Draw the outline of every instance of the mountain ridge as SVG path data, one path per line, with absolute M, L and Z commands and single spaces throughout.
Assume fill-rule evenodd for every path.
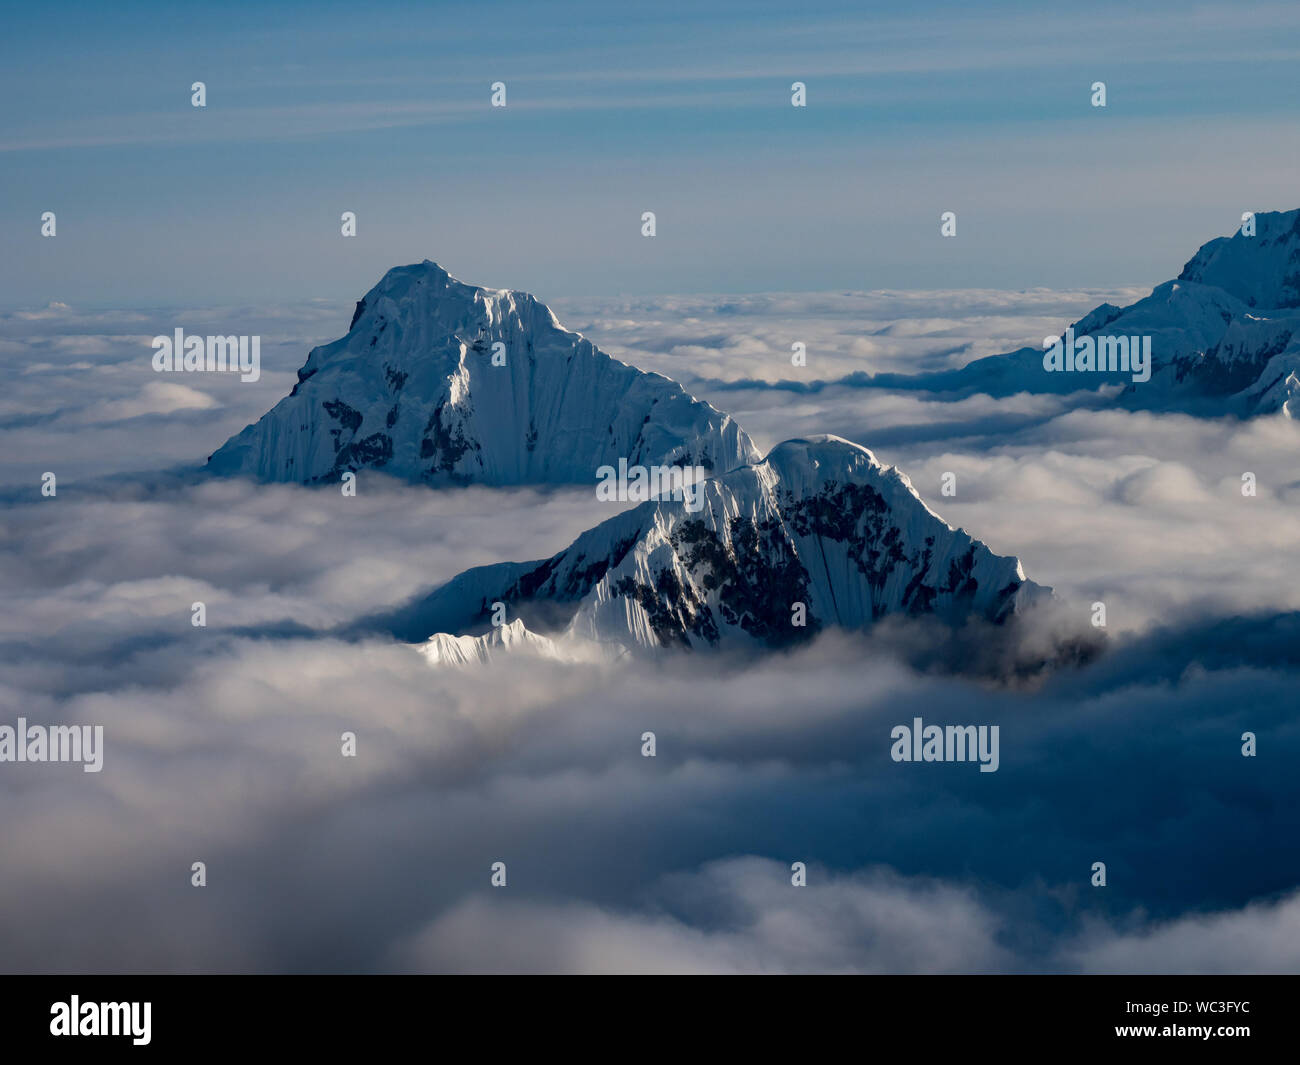
M 391 269 L 357 304 L 348 332 L 340 339 L 311 350 L 292 391 L 256 422 L 230 438 L 208 458 L 207 469 L 216 475 L 243 475 L 270 482 L 318 483 L 371 468 L 407 480 L 432 484 L 482 484 L 589 483 L 598 467 L 621 458 L 644 464 L 696 466 L 719 472 L 758 458 L 757 449 L 731 417 L 688 395 L 679 383 L 613 359 L 580 334 L 565 330 L 548 307 L 527 293 L 467 285 L 430 260 Z
M 470 636 L 482 634 L 498 603 L 532 633 L 636 649 L 745 647 L 775 649 L 803 642 L 826 628 L 865 629 L 888 615 L 930 615 L 957 624 L 974 614 L 997 624 L 1052 594 L 1026 578 L 1018 558 L 995 555 L 986 545 L 943 520 L 923 502 L 901 470 L 881 464 L 868 449 L 836 436 L 815 436 L 781 442 L 760 461 L 705 481 L 700 509 L 691 513 L 684 501 L 652 500 L 617 514 L 579 536 L 569 547 L 548 559 L 494 564 L 471 568 L 377 623 L 412 643 L 439 634 Z
M 872 375 L 868 380 L 873 387 L 1006 397 L 1020 392 L 1064 393 L 1115 386 L 1117 404 L 1138 409 L 1167 410 L 1214 416 L 1226 413 L 1244 417 L 1278 413 L 1289 418 L 1300 417 L 1300 209 L 1284 212 L 1262 212 L 1255 214 L 1255 236 L 1245 236 L 1240 227 L 1232 236 L 1210 239 L 1185 263 L 1177 278 L 1156 285 L 1149 295 L 1123 308 L 1104 302 L 1069 327 L 1079 337 L 1103 334 L 1152 336 L 1151 380 L 1138 383 L 1128 371 L 1045 372 L 1042 348 L 1035 347 L 979 358 L 957 369 L 914 375 L 894 373 Z

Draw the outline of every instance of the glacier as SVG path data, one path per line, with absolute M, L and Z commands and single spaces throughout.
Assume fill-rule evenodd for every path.
M 207 471 L 217 475 L 243 475 L 267 482 L 319 483 L 338 480 L 343 473 L 371 469 L 402 479 L 430 484 L 491 484 L 594 483 L 596 468 L 624 459 L 636 465 L 698 466 L 717 473 L 758 459 L 757 448 L 731 418 L 687 394 L 676 381 L 618 362 L 577 333 L 564 330 L 548 307 L 526 293 L 481 288 L 459 281 L 427 259 L 419 264 L 393 268 L 358 303 L 347 335 L 311 351 L 292 391 L 262 418 L 228 440 L 208 458 Z
M 652 500 L 614 516 L 578 537 L 569 547 L 547 560 L 493 564 L 468 570 L 384 620 L 391 632 L 411 642 L 432 639 L 439 659 L 481 655 L 476 644 L 449 644 L 485 633 L 498 602 L 527 633 L 542 632 L 562 646 L 602 645 L 619 650 L 727 648 L 775 649 L 802 643 L 826 628 L 862 629 L 889 615 L 927 615 L 958 624 L 973 615 L 998 624 L 1051 597 L 1051 591 L 1027 579 L 1018 559 L 999 555 L 932 512 L 897 468 L 882 465 L 868 449 L 835 436 L 783 441 L 763 459 L 704 482 L 702 510 L 692 514 L 683 501 Z

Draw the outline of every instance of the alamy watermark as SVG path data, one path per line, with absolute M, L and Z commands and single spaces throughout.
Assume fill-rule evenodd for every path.
M 172 336 L 159 335 L 154 337 L 151 345 L 155 350 L 152 360 L 153 369 L 158 372 L 239 372 L 243 382 L 256 382 L 260 376 L 260 336 L 186 336 L 182 328 L 177 327 Z
M 704 506 L 703 483 L 709 472 L 703 467 L 629 465 L 625 458 L 619 458 L 618 468 L 606 464 L 597 469 L 596 497 L 603 502 L 626 501 L 639 502 L 662 499 L 685 502 L 685 511 L 697 514 Z
M 979 761 L 981 773 L 998 771 L 1000 761 L 1000 727 L 996 725 L 923 725 L 922 718 L 916 717 L 911 726 L 897 725 L 891 731 L 891 758 L 896 762 L 956 762 Z
M 151 1040 L 151 1002 L 82 1002 L 78 995 L 72 995 L 69 1001 L 57 1001 L 50 1006 L 51 1019 L 49 1029 L 51 1036 L 92 1036 L 131 1037 L 133 1045 L 148 1045 Z
M 24 717 L 19 717 L 15 726 L 0 724 L 0 762 L 80 762 L 84 772 L 97 773 L 103 768 L 103 726 L 29 725 Z
M 1151 374 L 1151 336 L 1084 336 L 1076 339 L 1072 326 L 1065 331 L 1064 337 L 1048 337 L 1044 339 L 1043 369 L 1048 372 L 1121 372 L 1132 373 L 1135 384 L 1149 381 Z

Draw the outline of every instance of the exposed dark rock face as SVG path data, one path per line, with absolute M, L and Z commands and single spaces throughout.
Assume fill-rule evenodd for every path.
M 505 603 L 509 618 L 522 617 L 533 630 L 554 633 L 566 629 L 579 636 L 627 646 L 698 648 L 741 645 L 780 649 L 803 642 L 829 627 L 865 628 L 888 616 L 927 617 L 957 625 L 973 617 L 998 626 L 1029 603 L 1050 597 L 1050 592 L 1026 580 L 1016 559 L 1002 557 L 932 514 L 895 470 L 881 466 L 868 451 L 835 437 L 782 443 L 761 464 L 739 468 L 703 484 L 692 508 L 685 501 L 649 501 L 592 529 L 564 551 L 544 561 L 483 567 L 466 572 L 408 610 L 408 626 L 463 635 L 483 626 L 493 602 Z

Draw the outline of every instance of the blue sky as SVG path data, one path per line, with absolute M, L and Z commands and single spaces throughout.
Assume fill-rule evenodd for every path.
M 358 297 L 390 266 L 429 257 L 474 283 L 528 289 L 547 299 L 626 294 L 892 288 L 1116 286 L 1164 281 L 1207 239 L 1232 231 L 1241 211 L 1299 207 L 1300 9 L 1293 4 L 1018 5 L 1014 4 L 582 4 L 254 5 L 63 4 L 7 17 L 7 59 L 0 72 L 0 223 L 10 238 L 0 266 L 1 304 L 148 305 Z M 939 238 L 939 213 L 958 211 L 958 238 Z M 507 82 L 508 107 L 489 107 L 489 84 Z M 39 237 L 40 213 L 57 212 L 58 237 Z M 791 81 L 808 84 L 808 108 L 790 107 Z M 341 211 L 358 213 L 357 238 L 339 235 Z M 1089 106 L 1092 81 L 1107 82 L 1108 107 Z M 208 108 L 190 107 L 192 81 L 206 81 Z M 658 236 L 640 236 L 640 214 L 656 211 Z

